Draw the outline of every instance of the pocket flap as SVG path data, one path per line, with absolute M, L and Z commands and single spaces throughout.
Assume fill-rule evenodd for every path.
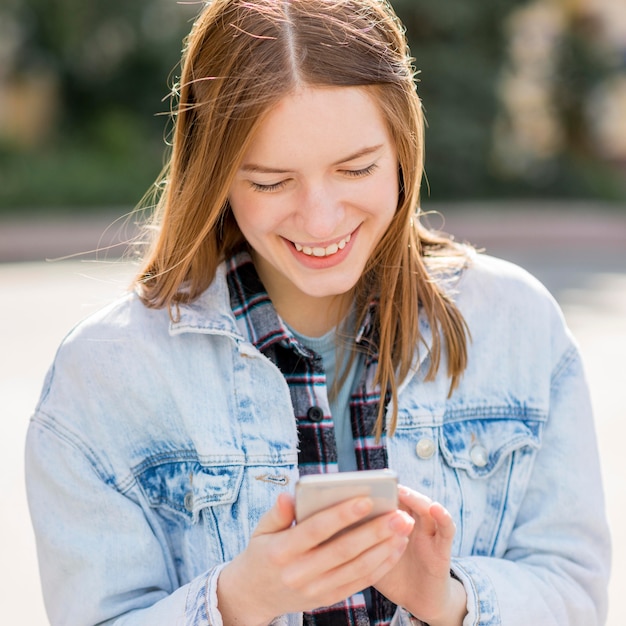
M 463 469 L 473 478 L 486 478 L 498 469 L 504 458 L 516 450 L 526 447 L 538 449 L 540 445 L 543 422 L 539 420 L 516 419 L 491 417 L 487 419 L 469 419 L 445 422 L 442 429 L 441 442 L 442 453 L 447 463 L 452 467 Z
M 243 475 L 243 466 L 205 466 L 194 460 L 178 460 L 155 463 L 147 466 L 142 463 L 142 470 L 135 475 L 151 506 L 165 507 L 189 517 L 196 518 L 199 511 L 207 506 L 232 503 L 236 501 Z

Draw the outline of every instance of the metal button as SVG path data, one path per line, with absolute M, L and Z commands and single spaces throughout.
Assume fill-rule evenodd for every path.
M 185 509 L 189 512 L 193 512 L 194 504 L 194 497 L 193 492 L 187 492 L 184 497 L 184 505 Z
M 489 461 L 489 455 L 487 450 L 484 446 L 480 445 L 474 445 L 470 451 L 470 458 L 473 464 L 477 467 L 483 467 L 487 465 Z
M 319 422 L 323 420 L 324 416 L 324 412 L 319 406 L 313 406 L 308 409 L 307 413 L 307 417 L 314 422 Z
M 432 457 L 435 453 L 436 447 L 435 443 L 431 438 L 424 437 L 419 440 L 416 446 L 416 452 L 419 458 L 424 459 L 428 459 Z

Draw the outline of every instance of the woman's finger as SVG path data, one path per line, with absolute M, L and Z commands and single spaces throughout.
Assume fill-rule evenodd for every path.
M 293 500 L 288 494 L 282 492 L 278 497 L 272 508 L 263 515 L 259 521 L 254 531 L 253 536 L 275 533 L 288 528 L 292 525 L 295 516 L 295 512 Z
M 437 532 L 444 540 L 452 540 L 456 532 L 456 525 L 449 512 L 440 503 L 433 503 L 430 509 L 430 513 L 437 525 Z
M 416 528 L 425 534 L 433 536 L 437 531 L 437 523 L 431 514 L 431 509 L 433 505 L 433 501 L 428 497 L 420 493 L 403 486 L 399 486 L 399 502 L 412 514 L 416 521 Z
M 304 596 L 317 599 L 318 603 L 322 598 L 322 605 L 332 604 L 361 590 L 374 584 L 379 578 L 387 573 L 401 558 L 408 544 L 408 538 L 394 535 L 362 552 L 352 560 L 342 562 L 337 566 L 331 569 L 326 568 L 321 574 L 312 575 L 310 568 L 305 564 L 299 562 L 293 564 L 282 572 L 281 577 L 288 587 L 299 589 Z
M 372 499 L 368 497 L 356 497 L 327 508 L 298 523 L 293 536 L 300 544 L 302 551 L 310 550 L 325 542 L 341 531 L 363 520 L 371 512 L 373 505 Z
M 308 572 L 311 576 L 325 576 L 328 571 L 347 563 L 353 562 L 362 554 L 379 544 L 395 539 L 398 546 L 405 546 L 405 540 L 410 534 L 416 521 L 410 515 L 402 511 L 394 511 L 367 522 L 353 529 L 343 532 L 310 551 L 299 560 L 294 569 Z

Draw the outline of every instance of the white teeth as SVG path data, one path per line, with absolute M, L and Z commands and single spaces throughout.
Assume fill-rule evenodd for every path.
M 340 250 L 344 249 L 351 239 L 351 235 L 350 235 L 336 243 L 334 243 L 325 248 L 321 247 L 315 247 L 303 246 L 297 243 L 294 243 L 296 250 L 310 256 L 322 257 L 334 255 Z

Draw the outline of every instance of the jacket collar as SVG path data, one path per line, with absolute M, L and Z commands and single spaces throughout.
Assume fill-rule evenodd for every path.
M 251 258 L 244 252 L 219 265 L 214 279 L 206 290 L 193 302 L 180 304 L 178 310 L 178 318 L 170 323 L 170 334 L 175 335 L 190 332 L 226 335 L 238 341 L 250 340 L 259 349 L 264 348 L 267 338 L 246 337 L 242 329 L 242 322 L 237 320 L 232 308 L 233 304 L 228 282 L 228 274 L 249 263 Z M 427 262 L 431 274 L 449 294 L 453 295 L 459 280 L 471 259 L 469 254 L 466 262 L 451 270 L 448 268 L 444 269 L 436 262 Z M 424 316 L 420 316 L 420 326 L 421 342 L 416 353 L 412 370 L 417 371 L 427 358 L 432 344 L 432 330 Z M 377 304 L 373 302 L 362 327 L 357 334 L 357 342 L 367 341 L 372 333 L 372 308 Z M 277 319 L 276 328 L 283 326 L 273 308 L 270 307 Z M 275 340 L 280 340 L 284 337 L 276 335 Z
M 206 290 L 192 302 L 179 304 L 176 319 L 170 322 L 170 335 L 189 333 L 219 334 L 230 336 L 239 342 L 244 339 L 239 330 L 230 304 L 229 291 L 226 276 L 227 272 L 225 263 L 221 263 L 217 269 L 214 279 Z

